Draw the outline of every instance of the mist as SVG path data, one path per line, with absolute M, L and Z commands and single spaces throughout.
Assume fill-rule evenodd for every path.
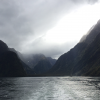
M 98 18 L 95 18 L 94 22 L 89 24 L 87 28 L 84 32 L 80 35 L 77 34 L 77 31 L 73 33 L 66 29 L 71 26 L 68 24 L 67 26 L 68 21 L 65 21 L 66 20 L 68 19 L 67 16 L 73 16 L 74 14 L 78 14 L 77 11 L 84 8 L 86 6 L 92 7 L 94 10 L 95 6 L 93 5 L 100 5 L 100 1 L 98 0 L 53 0 L 8 0 L 0 0 L 0 39 L 4 41 L 10 48 L 14 48 L 18 51 L 22 53 L 27 54 L 41 53 L 47 56 L 50 56 L 54 58 L 57 58 L 62 54 L 66 52 L 76 45 L 79 41 L 81 36 L 87 32 L 87 29 L 89 30 L 90 26 L 99 19 L 99 11 L 97 11 Z M 71 31 L 77 25 L 73 23 L 73 19 L 70 19 L 70 23 L 72 24 Z M 80 26 L 84 27 L 81 21 L 79 26 Z M 64 19 L 64 22 L 60 24 L 59 24 L 61 20 L 63 20 Z M 58 28 L 58 24 L 60 28 L 63 27 L 60 31 Z M 92 19 L 90 19 L 90 22 L 92 22 Z M 86 20 L 83 21 L 87 21 L 87 18 Z M 74 37 L 78 37 L 79 38 L 76 38 Z M 66 30 L 64 28 L 65 26 Z M 70 36 L 68 35 L 69 33 L 70 35 Z M 73 35 L 74 38 L 73 38 L 72 38 Z M 58 40 L 55 39 L 59 38 L 58 39 Z M 87 16 L 89 15 L 84 15 Z M 63 32 L 62 29 L 64 30 Z M 56 31 L 58 30 L 59 32 Z

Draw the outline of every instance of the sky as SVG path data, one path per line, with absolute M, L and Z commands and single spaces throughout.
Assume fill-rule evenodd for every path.
M 18 51 L 25 54 L 32 54 L 41 53 L 47 56 L 50 56 L 54 58 L 57 58 L 68 51 L 76 45 L 80 40 L 83 35 L 86 34 L 91 27 L 96 24 L 96 23 L 100 18 L 100 0 L 0 0 L 0 39 L 6 43 L 10 48 L 14 48 Z

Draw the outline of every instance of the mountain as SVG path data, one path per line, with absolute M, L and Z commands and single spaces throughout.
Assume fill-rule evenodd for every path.
M 48 71 L 51 67 L 55 64 L 56 60 L 51 58 L 52 57 L 46 57 L 42 54 L 35 54 L 27 55 L 27 56 L 22 54 L 14 49 L 15 48 L 9 48 L 9 50 L 15 52 L 20 60 L 28 76 L 32 76 L 36 75 L 41 74 Z
M 9 51 L 8 51 L 4 53 L 0 56 L 0 77 L 21 77 L 26 76 L 26 74 L 20 61 L 20 58 L 19 60 L 16 54 L 16 53 Z
M 85 43 L 80 43 L 78 44 L 72 49 L 68 52 L 59 57 L 55 64 L 49 71 L 47 74 L 48 75 L 62 75 L 60 76 L 64 75 L 68 75 L 68 76 L 72 74 L 72 70 L 75 64 L 79 62 L 78 61 L 82 56 L 84 52 L 84 50 L 87 46 L 87 44 Z
M 30 67 L 31 68 L 33 69 L 35 65 L 36 66 L 37 65 L 39 61 L 46 58 L 43 54 L 33 54 L 29 56 L 26 58 L 27 65 L 28 64 Z
M 9 48 L 9 51 L 12 51 L 16 53 L 20 60 L 21 59 L 22 61 L 26 61 L 25 60 L 22 54 L 18 51 L 17 51 L 13 48 Z
M 30 68 L 26 62 L 24 57 L 23 54 L 22 54 L 14 49 L 15 48 L 9 48 L 9 51 L 11 51 L 15 52 L 20 60 L 21 64 L 22 64 L 24 69 L 27 74 L 27 76 L 31 76 L 35 75 L 34 71 Z
M 100 76 L 100 33 L 99 33 L 94 40 L 87 48 L 82 58 L 79 63 L 81 64 L 81 69 L 78 73 L 79 75 L 92 76 Z M 74 74 L 76 72 L 78 71 L 76 71 L 78 67 L 80 68 L 79 64 L 78 66 L 76 65 L 73 70 Z
M 88 33 L 81 38 L 80 42 L 84 42 L 88 44 L 91 44 L 92 42 L 96 37 L 99 33 L 100 31 L 100 20 L 99 20 L 96 25 L 93 25 L 88 32 Z
M 32 70 L 35 74 L 36 75 L 41 74 L 46 72 L 55 64 L 56 60 L 51 58 L 52 57 L 46 57 L 42 54 L 33 54 L 35 55 L 31 54 L 33 55 L 29 55 L 25 57 L 24 55 L 24 58 L 26 63 Z
M 56 63 L 56 59 L 52 59 L 51 57 L 47 57 L 48 60 L 52 66 Z
M 7 45 L 6 46 L 6 42 L 5 44 L 4 42 L 0 40 L 0 77 L 17 77 L 22 76 L 20 77 L 25 76 L 26 76 L 26 73 L 24 69 L 22 64 L 21 63 L 20 59 L 18 58 L 17 54 L 11 51 L 9 51 L 9 49 Z
M 2 54 L 4 52 L 8 51 L 8 46 L 7 46 L 5 42 L 4 44 L 4 42 L 0 40 L 0 54 Z
M 90 31 L 90 33 L 81 39 L 83 39 L 83 41 L 79 42 L 76 46 L 66 53 L 59 57 L 59 58 L 56 62 L 54 66 L 50 69 L 46 75 L 55 76 L 59 76 L 57 75 L 62 76 L 66 75 L 69 76 L 77 76 L 75 75 L 82 76 L 100 76 L 100 21 L 98 21 L 98 23 L 93 27 L 92 28 Z
M 24 61 L 30 68 L 34 68 L 35 64 L 36 66 L 38 62 L 43 59 L 47 59 L 53 67 L 54 63 L 55 65 L 56 59 L 52 59 L 51 57 L 46 57 L 45 55 L 41 54 L 32 54 L 30 55 L 24 56 Z
M 35 65 L 33 69 L 35 73 L 35 75 L 43 74 L 44 73 L 48 71 L 52 66 L 48 60 L 47 59 L 43 59 L 41 60 Z

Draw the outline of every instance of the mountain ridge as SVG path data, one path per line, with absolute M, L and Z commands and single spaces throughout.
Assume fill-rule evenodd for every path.
M 99 56 L 100 52 L 100 20 L 94 27 L 86 37 L 86 38 L 82 43 L 82 41 L 80 42 L 73 48 L 66 53 L 60 56 L 53 67 L 48 71 L 49 72 L 44 75 L 51 76 L 100 76 L 100 54 Z

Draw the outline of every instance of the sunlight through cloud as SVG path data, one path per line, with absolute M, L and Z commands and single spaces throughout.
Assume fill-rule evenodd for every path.
M 76 41 L 78 42 L 82 36 L 88 32 L 88 31 L 92 26 L 92 25 L 96 24 L 97 20 L 100 18 L 100 13 L 99 8 L 100 10 L 100 5 L 98 4 L 94 4 L 96 5 L 88 5 L 84 6 L 79 9 L 75 10 L 69 14 L 68 14 L 61 19 L 56 26 L 48 31 L 45 37 L 45 39 L 48 41 L 46 42 L 55 43 L 61 44 L 67 42 Z

